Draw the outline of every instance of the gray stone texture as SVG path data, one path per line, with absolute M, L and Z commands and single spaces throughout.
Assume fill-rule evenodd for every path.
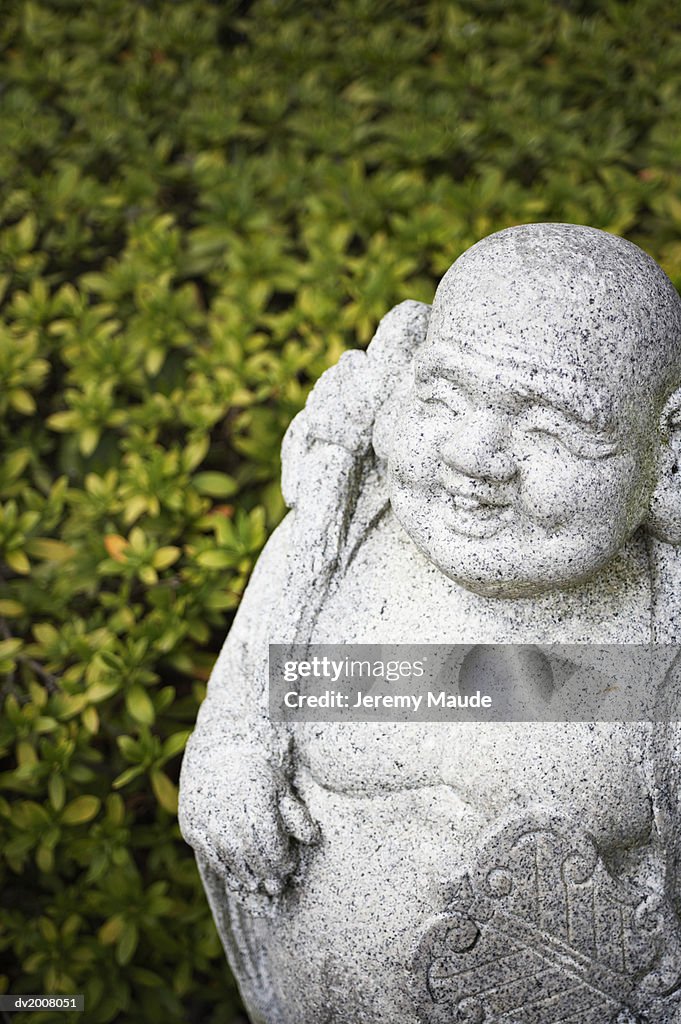
M 681 436 L 681 300 L 659 267 L 635 245 L 595 229 L 565 224 L 531 224 L 508 229 L 482 240 L 457 260 L 437 289 L 433 306 L 406 301 L 385 315 L 367 352 L 349 351 L 320 380 L 283 441 L 283 489 L 290 513 L 266 545 L 215 667 L 182 768 L 180 818 L 183 835 L 194 847 L 213 914 L 254 1024 L 605 1024 L 681 1022 L 679 910 L 679 725 L 635 723 L 317 723 L 274 727 L 267 715 L 268 643 L 677 643 L 681 627 L 681 476 L 677 463 Z M 681 672 L 673 661 L 667 682 L 676 693 Z

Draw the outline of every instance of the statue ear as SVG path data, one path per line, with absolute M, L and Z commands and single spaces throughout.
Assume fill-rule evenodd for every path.
M 431 312 L 431 306 L 417 301 L 406 300 L 395 307 L 382 319 L 374 337 L 366 351 L 371 369 L 381 383 L 379 389 L 382 399 L 376 412 L 373 429 L 373 447 L 378 460 L 383 462 L 387 460 L 391 448 L 395 421 L 404 398 L 404 393 L 411 383 L 413 376 L 413 361 L 415 353 L 425 340 Z
M 653 535 L 663 542 L 676 546 L 681 546 L 681 388 L 673 393 L 665 404 L 660 420 L 660 436 L 657 471 L 658 477 L 657 484 L 651 499 L 648 523 L 648 528 Z

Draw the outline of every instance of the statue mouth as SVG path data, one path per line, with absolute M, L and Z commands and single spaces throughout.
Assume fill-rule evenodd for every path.
M 473 538 L 485 538 L 493 536 L 507 526 L 516 516 L 515 510 L 509 502 L 480 495 L 470 491 L 467 493 L 454 489 L 443 487 L 442 492 L 444 503 L 444 518 L 446 525 L 456 533 Z

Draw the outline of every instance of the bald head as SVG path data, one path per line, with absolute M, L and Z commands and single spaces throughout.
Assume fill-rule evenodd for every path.
M 554 373 L 559 367 L 567 383 L 578 387 L 588 385 L 597 392 L 615 388 L 642 388 L 652 397 L 662 401 L 681 381 L 681 299 L 668 278 L 654 260 L 632 243 L 597 229 L 577 225 L 546 223 L 515 226 L 486 237 L 463 254 L 442 279 L 434 301 L 428 340 L 453 341 L 468 354 Z

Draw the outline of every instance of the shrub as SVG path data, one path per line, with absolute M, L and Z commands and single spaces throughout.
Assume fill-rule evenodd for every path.
M 189 850 L 181 842 L 175 818 L 179 761 L 215 656 L 264 539 L 284 513 L 278 483 L 280 439 L 314 379 L 346 348 L 366 344 L 383 312 L 406 297 L 430 301 L 437 279 L 463 249 L 494 229 L 533 219 L 583 222 L 628 236 L 657 257 L 676 283 L 681 282 L 681 27 L 673 5 L 657 0 L 582 2 L 464 0 L 417 3 L 344 0 L 329 6 L 277 0 L 254 2 L 91 0 L 6 0 L 0 29 L 4 58 L 0 160 L 0 441 L 1 681 L 0 780 L 1 989 L 17 992 L 86 993 L 87 1021 L 237 1021 L 239 1010 Z

